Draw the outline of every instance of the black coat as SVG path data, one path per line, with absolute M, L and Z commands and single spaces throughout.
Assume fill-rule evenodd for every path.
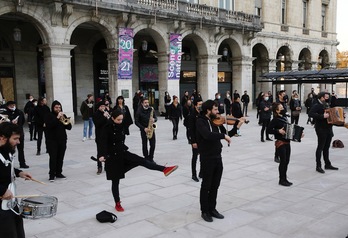
M 232 105 L 231 110 L 232 114 L 235 118 L 239 118 L 243 117 L 243 112 L 242 114 L 241 106 L 239 102 L 233 102 Z
M 272 112 L 271 107 L 271 103 L 268 101 L 262 100 L 260 103 L 259 109 L 260 111 L 260 118 L 263 120 L 271 119 Z M 265 111 L 265 108 L 269 108 L 269 110 Z
M 98 143 L 100 140 L 103 128 L 106 124 L 107 124 L 108 120 L 104 115 L 104 112 L 98 110 L 94 113 L 93 118 L 93 122 L 95 126 L 95 132 L 96 142 Z
M 180 104 L 176 104 L 178 105 L 176 106 L 172 103 L 169 108 L 169 119 L 180 119 L 178 118 L 182 119 L 182 109 Z
M 56 141 L 66 141 L 67 139 L 66 129 L 69 130 L 71 130 L 72 126 L 71 124 L 65 125 L 58 119 L 57 118 L 57 114 L 51 112 L 45 115 L 45 120 L 44 120 L 46 127 L 46 138 L 47 140 Z
M 108 180 L 120 179 L 125 177 L 126 170 L 125 165 L 125 157 L 129 155 L 128 148 L 125 144 L 125 137 L 124 126 L 121 124 L 116 124 L 110 119 L 107 123 L 102 129 L 101 142 L 102 146 L 101 147 L 101 154 L 106 160 L 105 165 L 106 175 Z M 127 168 L 128 170 L 131 168 Z
M 148 127 L 150 115 L 151 111 L 155 109 L 151 108 L 149 108 L 146 110 L 140 105 L 135 116 L 135 123 L 140 129 L 142 131 L 146 128 Z M 157 121 L 157 117 L 155 112 L 154 111 L 153 116 L 155 122 Z
M 196 136 L 198 147 L 199 152 L 201 156 L 201 158 L 219 158 L 221 157 L 222 145 L 220 140 L 225 138 L 226 129 L 222 126 L 218 127 L 213 124 L 206 116 L 200 115 L 199 115 L 196 122 Z
M 308 115 L 314 119 L 315 126 L 316 130 L 321 130 L 325 131 L 329 133 L 332 133 L 332 124 L 328 124 L 327 120 L 328 119 L 324 118 L 324 112 L 327 106 L 329 105 L 323 105 L 322 103 L 316 102 L 318 103 L 313 104 L 311 109 Z M 316 100 L 318 100 L 317 98 Z
M 11 165 L 9 164 L 6 166 L 1 160 L 0 163 L 0 196 L 1 196 L 5 193 L 8 188 L 8 186 L 11 182 Z M 10 159 L 9 152 L 5 151 L 3 147 L 0 147 L 0 152 L 3 156 L 6 161 L 10 161 Z M 19 173 L 23 171 L 16 169 L 15 170 L 14 168 L 16 177 L 19 177 Z
M 188 125 L 190 140 L 191 144 L 193 144 L 197 143 L 196 136 L 196 122 L 199 115 L 199 111 L 198 113 L 194 106 L 190 113 L 188 120 Z
M 129 126 L 133 124 L 133 120 L 130 113 L 128 106 L 124 105 L 123 108 L 122 108 L 117 105 L 113 108 L 113 110 L 117 110 L 115 109 L 122 111 L 122 112 L 124 116 L 123 120 L 123 124 L 125 127 L 125 132 L 128 136 L 129 134 Z
M 275 138 L 275 139 L 290 142 L 290 140 L 289 139 L 285 139 L 283 135 L 279 133 L 279 129 L 285 128 L 283 129 L 286 130 L 286 127 L 288 123 L 286 117 L 281 117 L 275 116 L 271 121 L 268 126 L 267 131 L 268 134 L 273 134 Z
M 50 113 L 50 110 L 48 106 L 46 105 L 40 106 L 42 105 L 37 105 L 34 109 L 34 114 L 35 122 L 38 127 L 43 127 L 44 123 L 44 119 L 46 114 Z

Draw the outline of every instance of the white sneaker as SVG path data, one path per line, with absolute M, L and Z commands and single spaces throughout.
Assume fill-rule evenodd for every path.
M 92 135 L 90 138 L 89 136 L 89 140 L 94 140 L 95 139 Z
M 82 141 L 84 142 L 88 139 L 86 137 L 83 137 Z

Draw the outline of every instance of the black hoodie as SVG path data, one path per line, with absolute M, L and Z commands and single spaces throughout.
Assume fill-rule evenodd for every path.
M 45 117 L 46 132 L 46 136 L 47 140 L 62 141 L 66 141 L 67 139 L 66 129 L 71 131 L 72 126 L 71 124 L 65 125 L 60 121 L 57 117 L 58 114 L 54 112 L 53 108 L 57 105 L 61 105 L 59 101 L 54 101 L 52 104 L 51 108 L 51 112 L 46 114 Z

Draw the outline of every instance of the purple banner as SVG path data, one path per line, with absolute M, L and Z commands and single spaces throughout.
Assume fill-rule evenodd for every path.
M 182 53 L 182 38 L 181 34 L 177 34 L 171 33 L 170 36 L 170 50 L 169 59 L 168 78 L 170 80 L 180 80 L 181 61 Z
M 129 28 L 120 28 L 119 33 L 119 42 L 118 63 L 119 61 L 118 68 L 118 79 L 132 79 L 133 63 L 133 29 Z

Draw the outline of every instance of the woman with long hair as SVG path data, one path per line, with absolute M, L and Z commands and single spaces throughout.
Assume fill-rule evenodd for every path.
M 179 105 L 178 97 L 174 95 L 173 97 L 173 101 L 171 105 L 170 104 L 169 113 L 169 118 L 171 121 L 173 125 L 173 140 L 176 140 L 177 138 L 178 131 L 179 119 L 182 119 L 182 109 L 180 103 Z
M 125 105 L 125 101 L 123 96 L 118 96 L 116 100 L 116 104 L 113 110 L 119 110 L 123 113 L 124 117 L 123 121 L 125 129 L 125 134 L 127 135 L 131 134 L 129 132 L 129 126 L 134 123 L 133 122 L 129 109 L 127 105 Z

